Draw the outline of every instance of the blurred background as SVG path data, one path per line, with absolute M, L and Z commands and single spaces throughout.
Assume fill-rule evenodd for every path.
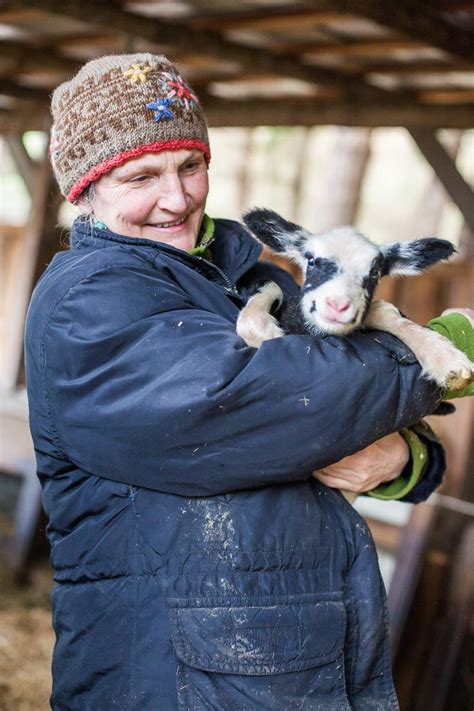
M 474 48 L 474 3 L 466 0 L 431 0 L 427 2 L 359 0 L 353 4 L 341 1 L 229 0 L 143 0 L 130 2 L 87 0 L 17 0 L 0 3 L 0 241 L 2 257 L 0 328 L 0 711 L 41 711 L 48 708 L 52 643 L 49 596 L 52 585 L 42 508 L 28 423 L 22 355 L 22 336 L 27 305 L 34 285 L 56 251 L 68 248 L 68 230 L 77 212 L 57 193 L 48 160 L 49 94 L 87 59 L 114 52 L 151 51 L 173 57 L 202 99 L 211 127 L 210 193 L 207 211 L 211 216 L 237 219 L 251 206 L 266 206 L 316 232 L 350 222 L 378 243 L 436 235 L 455 243 L 457 258 L 416 279 L 385 280 L 377 296 L 393 301 L 407 316 L 422 324 L 450 306 L 474 306 Z M 468 711 L 474 707 L 473 648 L 474 495 L 473 456 L 474 403 L 473 398 L 457 401 L 455 414 L 429 420 L 447 448 L 448 470 L 443 487 L 424 504 L 385 503 L 361 497 L 356 504 L 373 531 L 389 596 L 396 683 L 403 711 Z

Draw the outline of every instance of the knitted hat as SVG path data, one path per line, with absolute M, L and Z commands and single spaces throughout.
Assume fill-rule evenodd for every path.
M 86 63 L 74 78 L 60 85 L 53 94 L 52 109 L 54 124 L 51 131 L 50 154 L 54 171 L 62 193 L 73 203 L 91 183 L 103 174 L 133 158 L 149 152 L 156 153 L 166 150 L 195 149 L 202 151 L 209 162 L 210 156 L 209 139 L 204 115 L 198 99 L 175 67 L 166 57 L 143 53 L 102 57 Z

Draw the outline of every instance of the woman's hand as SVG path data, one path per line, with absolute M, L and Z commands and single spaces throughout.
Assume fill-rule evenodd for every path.
M 409 460 L 410 454 L 409 446 L 401 435 L 393 433 L 377 441 L 360 451 L 346 457 L 338 462 L 318 471 L 313 472 L 313 476 L 329 487 L 336 488 L 356 493 L 363 493 L 374 489 L 381 483 L 393 480 L 400 475 Z

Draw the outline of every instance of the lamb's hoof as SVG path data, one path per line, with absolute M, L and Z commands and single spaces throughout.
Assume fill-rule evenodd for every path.
M 428 365 L 424 362 L 424 368 L 426 373 L 429 378 L 434 380 L 440 387 L 453 391 L 460 391 L 474 381 L 474 365 L 464 354 L 453 347 L 441 354 L 439 352 L 435 363 Z
M 474 381 L 474 370 L 463 369 L 458 371 L 453 371 L 449 373 L 446 379 L 445 387 L 452 391 L 461 391 L 471 383 Z

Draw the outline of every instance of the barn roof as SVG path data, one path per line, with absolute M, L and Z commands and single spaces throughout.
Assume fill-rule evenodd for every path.
M 49 127 L 48 103 L 52 88 L 72 75 L 85 60 L 104 54 L 143 50 L 166 54 L 176 61 L 201 97 L 211 126 L 300 125 L 335 124 L 345 125 L 465 128 L 474 126 L 474 2 L 465 0 L 302 0 L 82 0 L 0 0 L 0 130 L 15 131 Z

